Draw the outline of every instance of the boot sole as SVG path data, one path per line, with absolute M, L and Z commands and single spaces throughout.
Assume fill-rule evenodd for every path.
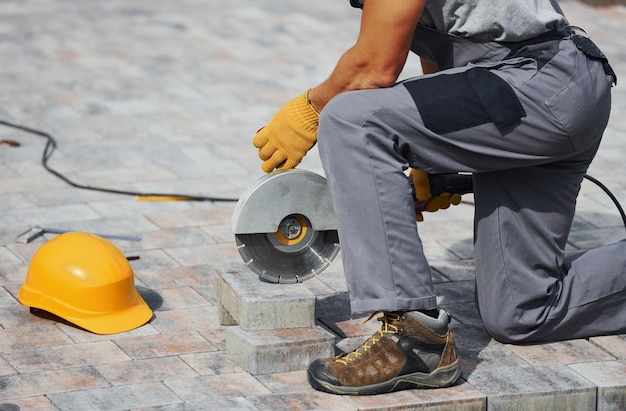
M 387 393 L 405 389 L 418 388 L 442 388 L 450 386 L 456 382 L 461 374 L 461 367 L 458 358 L 455 362 L 447 366 L 438 368 L 429 374 L 421 373 L 417 373 L 402 375 L 381 383 L 364 386 L 356 387 L 337 386 L 324 381 L 320 381 L 309 371 L 307 371 L 307 379 L 310 385 L 315 389 L 333 394 L 348 395 L 370 395 Z

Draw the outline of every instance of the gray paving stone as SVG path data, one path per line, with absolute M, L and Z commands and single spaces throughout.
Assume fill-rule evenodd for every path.
M 123 362 L 97 365 L 93 367 L 113 385 L 118 386 L 162 381 L 173 377 L 188 378 L 198 376 L 198 374 L 178 356 L 169 356 L 171 357 L 152 358 Z
M 20 327 L 16 327 L 0 330 L 0 352 L 7 356 L 7 358 L 13 359 L 12 353 L 17 353 L 21 355 L 22 351 L 36 349 L 44 347 L 67 346 L 71 344 L 72 340 L 58 328 L 56 324 L 52 322 L 45 322 L 47 323 L 29 324 Z
M 175 393 L 185 401 L 210 400 L 216 400 L 222 398 L 251 396 L 268 393 L 268 389 L 248 373 L 237 373 L 235 374 L 226 374 L 211 376 L 206 376 L 191 378 L 175 378 L 167 380 L 164 383 Z
M 187 333 L 181 332 L 179 333 L 173 333 L 153 335 L 118 340 L 116 343 L 130 358 L 137 360 L 141 360 L 153 358 L 167 357 L 185 354 L 202 352 L 217 351 L 214 346 L 196 332 Z
M 69 344 L 54 346 L 48 346 L 44 348 L 26 349 L 13 351 L 8 360 L 12 366 L 22 373 L 31 373 L 80 365 L 91 365 L 100 364 L 104 362 L 111 363 L 131 360 L 128 356 L 113 343 L 109 341 L 103 341 L 101 342 L 74 344 Z
M 334 356 L 335 336 L 327 331 L 320 327 L 295 328 L 258 331 L 251 331 L 245 330 L 238 326 L 232 326 L 227 328 L 226 349 L 229 358 L 253 375 L 299 370 L 307 368 L 310 363 L 316 359 Z
M 149 219 L 162 228 L 166 229 L 186 227 L 207 226 L 218 224 L 222 224 L 230 219 L 234 205 L 217 206 L 209 203 L 201 202 L 179 202 L 187 207 L 183 209 L 174 209 L 170 206 L 169 210 L 165 208 L 146 213 Z
M 232 261 L 236 261 L 241 259 L 238 252 L 233 244 L 223 244 L 206 244 L 198 246 L 168 248 L 163 250 L 169 255 L 181 264 L 186 266 L 193 265 L 212 265 L 217 268 L 218 267 L 230 264 Z
M 201 307 L 194 307 L 182 309 L 171 310 L 159 312 L 150 324 L 161 333 L 165 335 L 170 334 L 183 333 L 206 332 L 219 331 L 222 329 L 217 320 L 217 308 L 212 306 L 205 306 Z
M 507 347 L 494 341 L 491 341 L 483 347 L 473 348 L 466 348 L 463 346 L 458 346 L 458 353 L 462 367 L 463 373 L 463 378 L 468 379 L 474 372 L 479 371 L 490 370 L 499 368 L 520 367 L 528 367 L 529 365 L 524 359 L 507 349 Z
M 4 247 L 0 247 L 0 265 L 4 265 L 17 264 L 21 262 L 21 260 L 13 253 L 8 248 Z
M 435 390 L 412 390 L 404 392 L 399 395 L 395 394 L 392 396 L 381 395 L 375 396 L 364 396 L 349 398 L 348 402 L 355 405 L 357 409 L 380 410 L 392 409 L 403 410 L 411 410 L 444 411 L 448 410 L 471 411 L 479 411 L 489 409 L 488 400 L 484 394 L 462 380 L 451 387 Z
M 175 309 L 181 309 L 206 306 L 212 306 L 212 304 L 201 296 L 197 291 L 190 287 L 185 287 L 181 288 L 175 288 L 158 291 L 162 302 L 160 306 L 154 311 L 163 311 Z
M 20 193 L 7 193 L 9 194 L 0 195 L 0 212 L 20 208 L 25 208 L 34 207 L 33 202 L 28 199 L 24 194 Z M 2 174 L 7 175 L 0 170 L 0 175 Z
M 276 393 L 302 392 L 313 391 L 307 381 L 306 370 L 297 370 L 295 371 L 289 371 L 277 373 L 258 375 L 254 377 L 267 387 L 271 392 Z
M 575 364 L 571 365 L 571 368 L 590 381 L 598 387 L 598 394 L 597 411 L 617 411 L 626 409 L 626 362 L 619 362 L 605 361 L 603 362 L 594 362 Z
M 431 263 L 431 267 L 449 280 L 453 281 L 474 280 L 474 263 L 473 259 L 469 260 L 458 260 L 436 260 Z
M 200 375 L 214 375 L 236 373 L 244 372 L 244 370 L 229 359 L 224 351 L 219 351 L 217 352 L 207 352 L 181 355 L 181 358 Z
M 528 363 L 535 366 L 544 366 L 560 364 L 573 364 L 583 362 L 613 361 L 616 358 L 597 346 L 584 339 L 578 339 L 559 342 L 529 345 L 507 345 L 508 350 L 513 352 L 522 358 Z
M 430 259 L 428 260 L 433 262 L 440 261 L 446 261 L 458 259 L 458 257 L 451 249 L 451 247 L 454 247 L 454 242 L 448 243 L 449 242 L 433 241 L 423 244 L 424 253 Z M 429 234 L 423 234 L 427 236 Z
M 33 315 L 29 312 L 29 308 L 19 304 L 11 304 L 4 307 L 0 307 L 0 325 L 5 329 L 9 329 L 14 327 L 18 327 L 24 324 L 33 325 L 45 324 L 49 323 L 49 320 Z
M 303 283 L 307 289 L 317 296 L 322 296 L 335 294 L 338 292 L 333 289 L 327 284 L 320 279 L 320 275 L 317 275 L 308 279 Z M 333 273 L 342 279 L 344 279 L 343 272 Z
M 33 397 L 14 399 L 10 400 L 6 402 L 0 402 L 0 409 L 8 411 L 30 410 L 49 411 L 58 411 L 58 408 L 51 403 L 47 397 L 43 396 L 36 396 L 38 397 Z
M 13 368 L 0 354 L 0 376 L 4 376 L 13 375 L 18 373 L 18 371 Z
M 162 249 L 157 249 L 137 250 L 135 249 L 131 254 L 140 258 L 130 262 L 134 271 L 147 270 L 163 270 L 170 269 L 174 270 L 181 265 L 176 261 Z M 133 248 L 137 245 L 132 243 Z
M 238 322 L 223 305 L 219 302 L 217 303 L 218 311 L 218 319 L 220 324 L 224 326 L 233 326 L 238 325 Z
M 338 411 L 351 411 L 357 409 L 344 398 L 339 396 L 332 396 L 327 394 L 316 392 L 307 392 L 305 393 L 294 393 L 272 394 L 249 397 L 248 400 L 258 411 L 283 411 L 313 409 L 330 409 Z
M 188 266 L 166 267 L 158 267 L 150 269 L 135 269 L 135 277 L 152 290 L 159 290 L 164 289 L 190 286 L 195 288 L 207 298 L 208 289 L 213 289 L 215 268 L 211 265 L 192 265 Z
M 218 269 L 215 278 L 215 292 L 220 304 L 244 330 L 272 330 L 282 328 L 299 328 L 315 326 L 315 296 L 302 284 L 276 284 L 259 281 L 258 276 L 245 267 L 245 266 L 231 269 Z
M 592 344 L 596 345 L 606 352 L 613 356 L 619 360 L 626 360 L 626 335 L 614 335 L 612 336 L 603 336 L 590 338 L 589 340 Z
M 47 396 L 59 409 L 83 411 L 91 409 L 96 410 L 100 409 L 115 410 L 131 409 L 141 406 L 157 406 L 180 403 L 181 399 L 165 386 L 161 382 L 156 383 L 134 384 L 130 385 L 100 388 L 52 394 Z
M 244 411 L 259 411 L 256 407 L 252 406 L 250 402 L 245 398 L 240 397 L 238 398 L 232 398 L 216 399 L 209 401 L 205 400 L 189 401 L 182 403 L 171 405 L 155 407 L 141 407 L 135 408 L 135 411 L 193 411 L 197 410 L 210 411 L 237 410 Z
M 475 282 L 472 280 L 465 280 L 467 281 L 441 282 L 435 285 L 437 296 L 438 305 L 444 305 L 464 303 L 474 303 L 474 298 Z
M 580 250 L 585 250 L 620 241 L 626 237 L 626 231 L 624 231 L 624 227 L 616 226 L 608 228 L 602 228 L 590 230 L 586 230 L 584 233 L 582 232 L 571 233 L 568 241 Z
M 156 212 L 179 211 L 190 210 L 192 203 L 184 201 L 138 201 L 133 197 L 121 197 L 118 199 L 113 199 L 109 196 L 99 201 L 90 201 L 89 206 L 96 210 L 99 214 L 106 218 L 124 216 L 135 217 L 142 214 L 145 215 Z
M 55 393 L 76 390 L 88 390 L 94 388 L 105 387 L 109 384 L 91 367 L 79 366 L 35 373 L 22 373 L 0 377 L 0 385 L 4 399 L 9 400 L 15 398 L 25 398 L 45 395 L 49 397 Z
M 597 397 L 596 386 L 573 371 L 566 366 L 555 366 L 551 367 L 503 367 L 482 371 L 474 371 L 467 379 L 470 384 L 487 396 L 488 410 L 546 410 L 565 411 L 578 410 L 582 411 L 594 409 Z
M 232 233 L 231 226 L 230 222 L 227 224 L 222 224 L 207 226 L 203 226 L 199 227 L 202 231 L 206 233 L 213 239 L 218 243 L 232 243 L 234 240 L 234 236 Z

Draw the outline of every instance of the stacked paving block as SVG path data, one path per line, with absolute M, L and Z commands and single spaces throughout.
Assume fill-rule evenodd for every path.
M 228 357 L 251 374 L 257 375 L 299 370 L 307 368 L 310 363 L 317 358 L 334 356 L 335 335 L 316 325 L 315 314 L 315 295 L 301 284 L 277 284 L 264 282 L 244 265 L 224 269 L 217 269 L 215 277 L 215 291 L 219 306 L 220 324 L 228 326 L 226 341 L 226 349 Z

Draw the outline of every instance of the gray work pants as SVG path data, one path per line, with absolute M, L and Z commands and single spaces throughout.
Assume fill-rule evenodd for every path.
M 436 300 L 428 265 L 415 222 L 414 201 L 405 172 L 408 166 L 432 173 L 464 171 L 474 172 L 476 297 L 481 316 L 490 334 L 502 342 L 553 341 L 626 331 L 626 241 L 566 257 L 564 250 L 572 222 L 581 181 L 596 152 L 609 116 L 611 77 L 607 76 L 600 62 L 587 59 L 568 38 L 551 44 L 553 52 L 546 58 L 525 49 L 511 55 L 511 49 L 494 43 L 480 44 L 448 44 L 450 53 L 437 63 L 447 69 L 434 75 L 418 77 L 389 88 L 343 93 L 332 100 L 322 111 L 318 136 L 319 149 L 339 220 L 339 235 L 352 312 L 399 311 L 436 308 Z M 485 68 L 511 87 L 500 88 L 501 83 L 473 93 L 469 69 Z M 458 84 L 451 96 L 446 88 L 450 82 Z M 517 117 L 499 108 L 512 105 Z M 493 121 L 475 120 L 490 115 Z

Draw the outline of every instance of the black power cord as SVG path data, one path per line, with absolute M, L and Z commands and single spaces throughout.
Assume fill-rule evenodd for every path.
M 624 210 L 618 200 L 609 189 L 605 185 L 595 178 L 585 173 L 584 178 L 591 182 L 595 184 L 605 192 L 609 197 L 617 208 L 622 220 L 624 226 L 626 229 L 626 214 Z M 475 205 L 473 202 L 464 200 L 463 199 L 462 204 L 465 204 L 473 206 Z
M 179 194 L 155 193 L 144 193 L 135 191 L 112 189 L 110 188 L 96 187 L 80 184 L 72 181 L 48 165 L 48 161 L 57 147 L 56 139 L 48 133 L 21 125 L 2 120 L 0 120 L 0 124 L 12 128 L 16 129 L 45 138 L 46 142 L 41 163 L 44 168 L 49 172 L 73 187 L 83 189 L 108 193 L 137 196 L 140 199 L 181 201 L 196 201 L 219 202 L 237 202 L 238 198 L 224 198 L 208 196 L 202 196 Z
M 600 181 L 589 175 L 585 175 L 584 178 L 592 182 L 602 189 L 609 197 L 613 202 L 617 208 L 619 212 L 623 222 L 623 223 L 626 228 L 626 214 L 623 209 L 621 205 L 617 199 L 609 189 L 603 184 Z

